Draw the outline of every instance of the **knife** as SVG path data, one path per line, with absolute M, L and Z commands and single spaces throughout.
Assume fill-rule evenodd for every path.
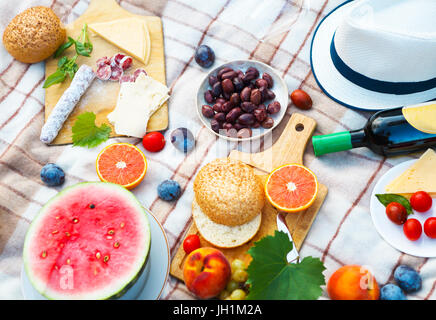
M 288 253 L 286 258 L 287 258 L 288 263 L 298 263 L 299 261 L 299 255 L 298 250 L 297 250 L 291 234 L 286 224 L 285 218 L 283 213 L 279 212 L 278 212 L 276 221 L 278 230 L 283 232 L 287 234 L 288 236 L 290 241 L 292 242 L 293 246 L 292 250 Z

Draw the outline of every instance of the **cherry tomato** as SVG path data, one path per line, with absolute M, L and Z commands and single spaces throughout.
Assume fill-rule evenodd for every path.
M 410 200 L 411 205 L 413 209 L 419 212 L 425 212 L 429 210 L 432 206 L 432 199 L 430 195 L 426 192 L 424 191 L 418 191 L 413 194 Z
M 424 224 L 424 233 L 430 238 L 435 239 L 436 237 L 436 217 L 431 217 L 426 220 Z
M 387 205 L 386 209 L 386 213 L 388 217 L 392 222 L 396 224 L 401 225 L 405 223 L 407 219 L 407 211 L 404 206 L 399 203 L 396 202 L 392 202 Z
M 147 134 L 144 137 L 142 142 L 145 149 L 151 152 L 156 152 L 160 151 L 164 148 L 165 144 L 165 139 L 163 135 L 159 132 L 151 132 Z
M 193 234 L 188 236 L 187 236 L 184 241 L 183 244 L 184 251 L 188 254 L 193 251 L 201 247 L 199 235 Z
M 403 226 L 403 229 L 404 233 L 409 240 L 414 241 L 418 240 L 421 236 L 422 232 L 422 227 L 420 222 L 416 219 L 411 218 L 413 219 L 408 219 Z

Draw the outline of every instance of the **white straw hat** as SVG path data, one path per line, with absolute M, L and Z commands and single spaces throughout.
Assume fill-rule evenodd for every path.
M 436 0 L 356 0 L 346 2 L 336 8 L 323 19 L 315 31 L 311 48 L 311 63 L 313 74 L 320 87 L 330 98 L 348 107 L 370 110 L 377 110 L 415 104 L 436 99 L 436 24 L 434 20 L 436 16 Z

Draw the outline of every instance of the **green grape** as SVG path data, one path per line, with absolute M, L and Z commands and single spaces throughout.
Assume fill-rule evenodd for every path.
M 231 293 L 230 298 L 233 300 L 244 300 L 246 296 L 246 292 L 241 289 L 236 289 Z
M 238 270 L 239 269 L 243 270 L 245 269 L 245 265 L 243 261 L 239 259 L 236 259 L 232 261 L 231 265 L 231 269 L 234 271 Z
M 225 290 L 222 290 L 219 296 L 220 301 L 221 300 L 226 300 L 226 298 L 230 296 L 230 295 L 229 291 Z
M 248 275 L 246 271 L 239 269 L 232 273 L 232 280 L 237 281 L 235 282 L 243 283 L 247 281 Z
M 239 288 L 239 283 L 233 280 L 230 280 L 227 285 L 226 289 L 228 290 L 226 291 L 233 292 L 234 290 Z

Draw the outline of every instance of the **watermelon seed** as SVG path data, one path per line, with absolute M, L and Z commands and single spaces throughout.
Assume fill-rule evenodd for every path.
M 113 237 L 109 235 L 105 238 L 107 238 L 109 240 L 113 239 Z
M 60 231 L 57 230 L 55 230 L 51 232 L 53 233 L 51 234 L 56 234 Z
M 109 229 L 108 234 L 110 235 L 112 235 L 116 232 L 112 229 Z
M 67 259 L 66 262 L 68 265 L 69 265 L 71 261 L 69 260 L 71 259 Z
M 125 224 L 123 221 L 120 225 L 121 228 L 124 228 Z
M 70 233 L 69 232 L 65 232 L 65 235 L 68 237 L 70 237 Z
M 114 244 L 114 247 L 117 248 L 121 245 L 120 244 L 117 240 Z
M 104 261 L 106 264 L 109 260 L 109 255 L 108 255 L 104 256 L 103 262 Z
M 64 243 L 60 243 L 59 245 L 62 249 L 64 247 Z
M 79 222 L 79 219 L 77 218 L 73 218 L 72 222 L 76 224 L 77 223 Z
M 90 209 L 94 209 L 95 207 L 95 205 L 94 204 L 90 204 L 89 208 L 90 206 Z
M 47 256 L 47 251 L 44 250 L 41 254 L 42 259 L 43 258 L 46 258 Z
M 100 259 L 101 255 L 101 253 L 99 252 L 96 253 L 96 258 L 99 259 Z

